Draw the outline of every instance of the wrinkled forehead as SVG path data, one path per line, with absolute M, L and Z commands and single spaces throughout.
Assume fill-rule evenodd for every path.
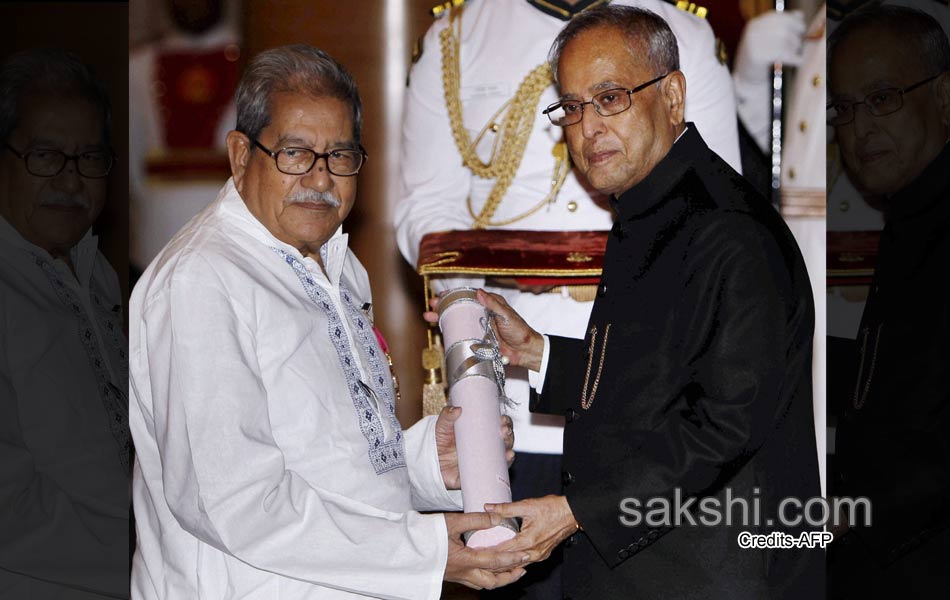
M 645 52 L 631 46 L 631 39 L 620 30 L 614 27 L 599 27 L 582 32 L 565 45 L 558 64 L 558 78 L 561 97 L 568 98 L 576 98 L 592 95 L 608 89 L 620 87 L 632 87 L 653 77 L 652 70 Z
M 835 45 L 829 60 L 829 91 L 831 95 L 867 93 L 889 87 L 904 87 L 932 74 L 928 72 L 926 58 L 920 54 L 919 45 L 889 28 L 880 26 L 871 26 L 854 31 Z
M 32 145 L 45 145 L 57 148 L 75 145 L 103 145 L 108 143 L 104 131 L 104 116 L 100 107 L 83 95 L 39 92 L 25 94 L 21 99 L 21 104 L 17 120 L 10 135 Z

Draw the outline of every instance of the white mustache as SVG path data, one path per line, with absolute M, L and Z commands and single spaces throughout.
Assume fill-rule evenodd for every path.
M 341 207 L 341 201 L 330 192 L 319 192 L 312 190 L 299 190 L 288 199 L 287 203 L 318 203 L 323 202 L 334 208 Z
M 81 195 L 63 193 L 61 192 L 51 192 L 43 196 L 40 201 L 40 206 L 74 207 L 84 209 L 88 209 L 91 205 L 88 199 Z

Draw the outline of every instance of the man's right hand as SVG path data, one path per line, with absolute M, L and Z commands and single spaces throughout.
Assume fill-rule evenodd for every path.
M 477 300 L 492 313 L 496 332 L 502 354 L 509 359 L 510 364 L 525 367 L 534 371 L 540 371 L 544 346 L 543 336 L 528 325 L 521 316 L 510 307 L 503 296 L 478 289 L 477 294 Z
M 521 578 L 526 572 L 523 566 L 529 563 L 529 556 L 523 552 L 501 552 L 490 549 L 470 549 L 465 546 L 461 536 L 466 531 L 488 529 L 500 523 L 502 518 L 483 513 L 444 513 L 448 537 L 448 556 L 443 580 L 459 583 L 475 589 L 495 589 L 509 584 Z
M 772 75 L 771 66 L 777 62 L 787 66 L 799 66 L 803 60 L 803 43 L 807 27 L 803 13 L 799 11 L 776 12 L 772 11 L 755 17 L 746 24 L 736 55 L 734 73 L 745 82 L 765 82 L 770 80 Z

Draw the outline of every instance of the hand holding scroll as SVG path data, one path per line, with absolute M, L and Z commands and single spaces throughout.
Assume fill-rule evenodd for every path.
M 447 489 L 460 489 L 461 484 L 458 466 L 458 458 L 454 424 L 461 415 L 462 408 L 446 406 L 442 410 L 436 422 L 435 435 L 441 473 Z M 501 431 L 505 444 L 507 462 L 510 467 L 514 460 L 515 454 L 513 450 L 514 436 L 512 421 L 507 415 L 502 415 L 500 419 Z
M 486 504 L 485 509 L 489 514 L 512 518 L 521 516 L 522 520 L 520 533 L 516 537 L 497 546 L 498 551 L 525 552 L 529 557 L 531 563 L 547 559 L 555 547 L 571 535 L 578 531 L 580 527 L 575 518 L 565 496 L 548 495 L 540 498 L 525 499 L 517 502 L 502 504 Z
M 503 296 L 478 289 L 476 296 L 478 301 L 493 314 L 492 321 L 502 354 L 512 365 L 525 367 L 536 371 L 540 370 L 544 345 L 543 336 L 531 328 L 517 312 L 509 306 Z M 423 313 L 425 320 L 431 323 L 438 323 L 438 313 L 434 311 L 438 306 L 439 298 L 434 298 L 430 301 L 433 311 Z
M 446 567 L 443 577 L 445 581 L 457 582 L 475 589 L 494 589 L 514 582 L 525 574 L 524 565 L 528 564 L 528 554 L 520 551 L 507 551 L 492 549 L 474 549 L 466 547 L 461 537 L 464 532 L 488 529 L 501 524 L 501 518 L 482 513 L 444 513 L 448 537 L 448 551 Z

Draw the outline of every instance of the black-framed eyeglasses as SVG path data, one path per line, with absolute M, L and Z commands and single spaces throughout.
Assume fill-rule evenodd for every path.
M 856 109 L 859 105 L 864 105 L 870 115 L 877 117 L 884 116 L 897 112 L 903 107 L 903 98 L 904 94 L 911 92 L 932 81 L 941 75 L 939 73 L 903 88 L 887 88 L 875 91 L 867 95 L 862 101 L 854 102 L 839 100 L 827 104 L 827 123 L 832 126 L 842 126 L 850 123 L 855 119 Z
M 116 157 L 110 151 L 101 149 L 85 151 L 75 155 L 71 155 L 55 149 L 34 149 L 22 154 L 14 148 L 7 142 L 3 142 L 4 147 L 24 161 L 27 171 L 32 175 L 39 177 L 55 177 L 62 172 L 68 161 L 74 161 L 78 172 L 82 177 L 94 179 L 103 178 L 108 175 L 116 162 Z
M 273 151 L 264 146 L 257 139 L 250 139 L 254 145 L 274 159 L 278 170 L 283 173 L 291 175 L 302 175 L 308 173 L 320 158 L 326 159 L 328 171 L 333 175 L 342 176 L 353 176 L 357 174 L 368 156 L 361 145 L 359 150 L 347 149 L 334 149 L 324 153 L 318 153 L 308 148 L 288 147 Z
M 542 111 L 554 125 L 564 127 L 578 123 L 582 120 L 585 105 L 593 105 L 598 114 L 605 117 L 621 113 L 629 109 L 632 104 L 632 95 L 643 90 L 667 77 L 671 73 L 667 73 L 630 89 L 616 88 L 606 90 L 595 95 L 591 101 L 561 100 L 549 106 Z

